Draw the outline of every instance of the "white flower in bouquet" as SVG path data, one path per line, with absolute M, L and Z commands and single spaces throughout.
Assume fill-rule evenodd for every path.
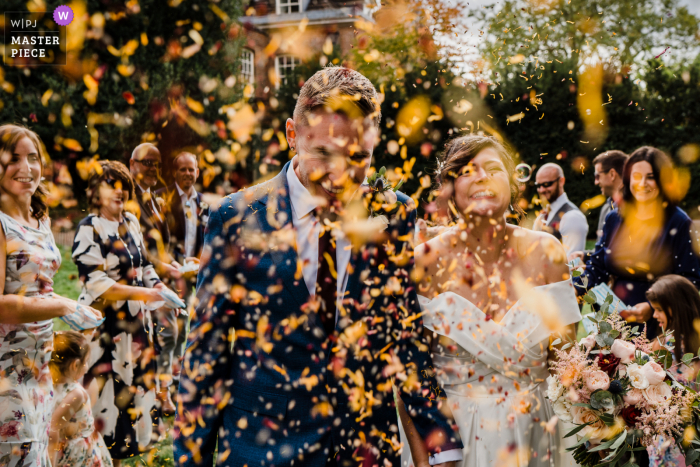
M 657 363 L 653 361 L 649 361 L 644 365 L 642 367 L 644 374 L 650 385 L 655 385 L 661 383 L 666 378 L 666 373 L 663 367 Z
M 583 338 L 579 341 L 580 345 L 588 349 L 589 350 L 593 348 L 595 346 L 596 342 L 595 338 L 597 334 L 598 333 L 593 333 Z
M 571 413 L 571 406 L 569 402 L 564 399 L 553 402 L 552 407 L 555 414 L 561 421 L 570 422 L 574 419 Z
M 648 388 L 650 384 L 645 375 L 645 373 L 641 366 L 635 363 L 627 365 L 627 374 L 630 380 L 631 385 L 635 388 L 640 389 L 644 389 Z
M 663 403 L 668 400 L 672 397 L 672 391 L 669 385 L 663 383 L 659 383 L 650 386 L 642 392 L 644 397 L 650 405 L 656 406 Z
M 596 371 L 592 371 L 587 374 L 585 378 L 587 388 L 592 392 L 598 390 L 607 390 L 610 385 L 610 380 L 608 374 L 603 371 L 598 370 Z
M 550 375 L 547 379 L 548 384 L 547 397 L 552 403 L 556 402 L 564 393 L 564 387 L 560 384 L 556 378 Z
M 635 350 L 635 346 L 633 343 L 625 341 L 621 339 L 616 339 L 611 347 L 611 352 L 613 355 L 621 360 L 621 363 L 626 364 L 631 362 L 634 360 Z

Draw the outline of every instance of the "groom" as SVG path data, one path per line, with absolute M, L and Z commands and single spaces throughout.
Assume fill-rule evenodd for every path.
M 286 124 L 288 144 L 298 153 L 275 178 L 225 198 L 210 216 L 197 286 L 198 303 L 181 378 L 174 448 L 177 465 L 211 467 L 218 446 L 217 466 L 400 466 L 398 417 L 393 390 L 395 386 L 410 418 L 407 428 L 423 443 L 430 465 L 453 466 L 461 457 L 462 444 L 445 400 L 432 374 L 429 347 L 424 340 L 415 286 L 409 276 L 413 263 L 411 243 L 416 214 L 409 198 L 398 192 L 398 203 L 384 212 L 390 224 L 372 240 L 362 241 L 369 233 L 383 230 L 364 220 L 357 207 L 367 189 L 360 186 L 367 174 L 379 129 L 380 114 L 378 93 L 368 79 L 351 69 L 331 67 L 317 72 L 301 89 L 293 116 Z

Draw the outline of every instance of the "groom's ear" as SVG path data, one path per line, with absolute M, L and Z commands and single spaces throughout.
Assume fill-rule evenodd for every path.
M 289 146 L 292 150 L 296 150 L 296 141 L 297 133 L 295 127 L 295 121 L 291 118 L 286 119 L 286 138 Z

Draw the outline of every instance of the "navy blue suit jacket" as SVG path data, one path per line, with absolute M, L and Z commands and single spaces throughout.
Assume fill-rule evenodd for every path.
M 429 347 L 424 339 L 415 287 L 409 276 L 413 263 L 411 243 L 416 213 L 408 197 L 399 193 L 400 208 L 393 215 L 384 244 L 367 244 L 352 253 L 344 305 L 333 338 L 329 339 L 317 314 L 306 305 L 310 298 L 294 246 L 295 240 L 286 174 L 289 162 L 276 178 L 225 198 L 212 212 L 205 234 L 205 244 L 197 286 L 198 307 L 190 335 L 180 386 L 180 398 L 174 446 L 176 463 L 182 466 L 211 466 L 218 436 L 219 465 L 234 466 L 257 465 L 325 467 L 327 458 L 335 456 L 339 466 L 358 465 L 357 457 L 374 458 L 372 464 L 385 465 L 384 460 L 400 466 L 398 421 L 391 381 L 393 377 L 418 433 L 428 440 L 432 453 L 463 447 L 433 375 Z M 415 381 L 413 391 L 406 390 L 400 379 Z

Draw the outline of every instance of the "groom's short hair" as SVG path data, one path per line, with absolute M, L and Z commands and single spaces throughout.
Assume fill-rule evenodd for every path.
M 358 72 L 344 67 L 329 66 L 320 70 L 307 80 L 300 91 L 293 114 L 294 121 L 298 124 L 309 125 L 307 116 L 309 112 L 324 107 L 327 111 L 343 113 L 349 117 L 361 118 L 370 118 L 378 128 L 381 118 L 381 113 L 379 97 L 376 90 L 370 80 Z

